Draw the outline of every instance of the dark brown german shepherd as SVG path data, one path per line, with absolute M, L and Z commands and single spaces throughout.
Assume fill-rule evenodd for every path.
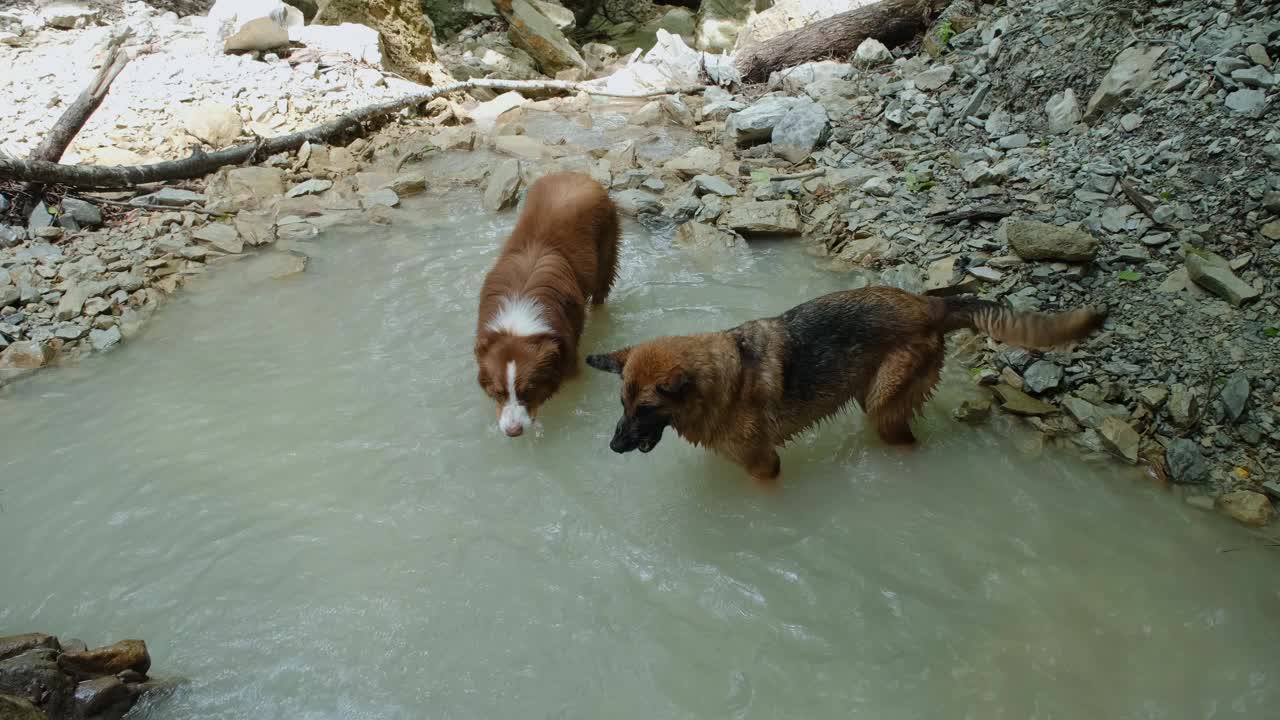
M 804 303 L 776 317 L 750 321 L 730 330 L 697 335 L 660 338 L 609 353 L 587 356 L 589 366 L 622 375 L 622 414 L 609 447 L 617 453 L 653 450 L 668 425 L 689 442 L 712 449 L 744 467 L 756 481 L 773 486 L 781 470 L 776 447 L 854 401 L 867 413 L 882 439 L 891 444 L 914 443 L 909 423 L 933 392 L 944 364 L 944 335 L 960 329 L 977 329 L 1000 341 L 1024 347 L 1044 349 L 1086 337 L 1103 324 L 1105 314 L 1088 308 L 1053 314 L 1015 312 L 1004 305 L 970 296 L 936 298 L 886 286 L 832 293 Z

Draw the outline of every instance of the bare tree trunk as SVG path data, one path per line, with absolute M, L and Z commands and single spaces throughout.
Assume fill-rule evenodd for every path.
M 479 87 L 505 91 L 511 90 L 581 92 L 603 96 L 640 98 L 679 92 L 688 93 L 701 92 L 701 87 L 674 88 L 659 92 L 636 95 L 608 93 L 592 90 L 579 83 L 560 81 L 522 81 L 487 79 L 473 79 L 439 86 L 395 100 L 359 108 L 313 128 L 256 142 L 246 143 L 209 153 L 197 149 L 185 159 L 140 166 L 99 167 L 61 164 L 45 160 L 22 160 L 0 157 L 0 179 L 100 189 L 126 188 L 153 182 L 199 178 L 227 165 L 248 163 L 277 153 L 298 150 L 305 142 L 326 143 L 344 136 L 362 134 L 365 123 L 429 101 L 440 96 Z
M 932 18 L 949 4 L 951 0 L 882 0 L 876 3 L 823 19 L 745 48 L 737 54 L 735 65 L 744 83 L 766 80 L 771 72 L 808 62 L 831 58 L 843 58 L 852 54 L 864 39 L 874 38 L 891 47 L 908 41 L 927 28 Z

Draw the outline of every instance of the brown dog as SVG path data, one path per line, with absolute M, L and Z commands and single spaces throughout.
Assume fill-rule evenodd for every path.
M 583 329 L 587 296 L 595 306 L 604 303 L 616 276 L 619 229 L 616 210 L 605 189 L 586 174 L 563 172 L 545 175 L 531 185 L 516 226 L 482 285 L 474 350 L 480 387 L 497 403 L 499 424 L 505 434 L 515 438 L 528 429 L 539 409 L 577 369 L 577 347 Z
M 657 339 L 606 354 L 587 356 L 589 366 L 622 375 L 623 413 L 609 447 L 616 452 L 651 451 L 668 425 L 689 442 L 712 449 L 743 466 L 759 483 L 774 484 L 780 474 L 780 459 L 775 449 L 797 434 L 855 401 L 865 411 L 885 442 L 900 444 L 915 442 L 908 423 L 932 394 L 943 367 L 945 334 L 964 328 L 980 330 L 1000 341 L 1029 348 L 1047 348 L 1088 336 L 1106 317 L 1088 308 L 1056 314 L 1022 313 L 996 303 L 969 296 L 935 298 L 886 286 L 833 293 L 808 301 L 776 317 L 750 321 L 728 331 Z

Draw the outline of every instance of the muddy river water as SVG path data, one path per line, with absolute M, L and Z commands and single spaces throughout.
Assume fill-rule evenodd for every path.
M 499 435 L 491 404 L 476 386 L 470 348 L 478 283 L 515 214 L 486 214 L 473 190 L 406 201 L 393 226 L 336 226 L 305 245 L 312 264 L 304 275 L 267 283 L 231 265 L 174 299 L 139 337 L 104 356 L 18 383 L 0 399 L 0 634 L 41 629 L 101 644 L 129 636 L 148 640 L 156 672 L 189 678 L 179 690 L 135 709 L 135 718 L 215 718 L 737 718 L 1012 719 L 1274 717 L 1280 693 L 1280 584 L 1275 552 L 1221 520 L 1150 488 L 1135 470 L 1084 463 L 1067 452 L 1028 453 L 1020 429 L 999 419 L 976 430 L 955 422 L 949 412 L 979 391 L 954 367 L 918 427 L 923 446 L 906 453 L 881 446 L 854 411 L 805 435 L 785 452 L 782 492 L 762 495 L 730 465 L 669 437 L 651 454 L 614 455 L 607 446 L 619 406 L 617 378 L 587 369 L 544 409 L 537 431 L 514 441 Z M 849 278 L 819 270 L 796 242 L 762 242 L 743 252 L 691 253 L 674 247 L 668 234 L 627 224 L 620 281 L 608 309 L 590 318 L 584 353 L 662 334 L 730 326 L 841 287 Z

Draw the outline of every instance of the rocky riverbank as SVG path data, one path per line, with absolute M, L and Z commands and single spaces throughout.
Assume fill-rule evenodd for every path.
M 42 632 L 0 637 L 0 718 L 7 720 L 111 720 L 121 718 L 144 696 L 169 688 L 172 684 L 147 677 L 152 662 L 146 646 L 142 640 L 126 640 L 91 650 L 82 641 L 74 639 L 62 640 Z
M 995 409 L 1023 416 L 1045 444 L 1070 446 L 1098 459 L 1145 465 L 1195 505 L 1223 512 L 1248 525 L 1267 525 L 1280 492 L 1280 312 L 1280 139 L 1275 108 L 1280 34 L 1274 3 L 1098 2 L 1025 5 L 954 3 L 917 46 L 890 50 L 870 40 L 851 58 L 807 64 L 775 74 L 764 87 L 735 85 L 725 58 L 689 48 L 685 39 L 713 51 L 734 45 L 706 39 L 710 10 L 697 13 L 692 27 L 666 27 L 675 8 L 654 10 L 653 50 L 623 59 L 605 42 L 572 43 L 572 17 L 554 11 L 510 21 L 498 10 L 449 20 L 451 34 L 430 59 L 455 76 L 598 78 L 597 86 L 619 92 L 690 84 L 706 70 L 724 86 L 620 106 L 587 96 L 535 100 L 512 93 L 440 100 L 376 136 L 344 147 L 307 146 L 256 167 L 225 169 L 203 182 L 105 198 L 173 207 L 162 212 L 130 210 L 99 227 L 101 206 L 68 200 L 45 226 L 7 230 L 12 249 L 0 251 L 0 372 L 15 375 L 126 340 L 183 279 L 250 255 L 269 278 L 305 269 L 305 240 L 338 221 L 394 222 L 399 197 L 460 182 L 477 184 L 494 212 L 511 207 L 534 176 L 561 167 L 585 170 L 612 188 L 619 207 L 681 243 L 710 248 L 787 235 L 810 244 L 822 269 L 848 274 L 850 286 L 883 282 L 934 294 L 972 292 L 1034 311 L 1094 304 L 1111 313 L 1104 332 L 1075 348 L 1040 355 L 996 346 L 983 338 L 961 339 L 955 354 L 992 393 L 992 401 L 956 408 L 959 420 L 979 423 Z M 212 69 L 188 70 L 174 59 L 133 62 L 72 150 L 80 160 L 104 163 L 123 151 L 150 159 L 180 157 L 195 137 L 212 146 L 300 129 L 350 108 L 422 87 L 389 73 L 364 53 L 295 48 L 226 54 L 226 23 L 211 32 L 204 20 L 163 14 L 133 2 L 119 21 L 152 27 L 151 44 L 217 59 Z M 26 65 L 87 42 L 93 28 L 36 30 L 0 61 Z M 10 109 L 15 155 L 29 148 L 60 111 L 45 101 Z M 532 130 L 549 120 L 570 126 L 608 125 L 632 138 L 573 144 Z M 670 158 L 644 152 L 651 133 L 669 129 L 698 134 L 703 144 Z M 451 176 L 436 164 L 443 155 L 492 153 L 487 175 Z M 55 78 L 47 95 L 68 98 L 79 89 Z M 38 73 L 20 91 L 36 94 Z

